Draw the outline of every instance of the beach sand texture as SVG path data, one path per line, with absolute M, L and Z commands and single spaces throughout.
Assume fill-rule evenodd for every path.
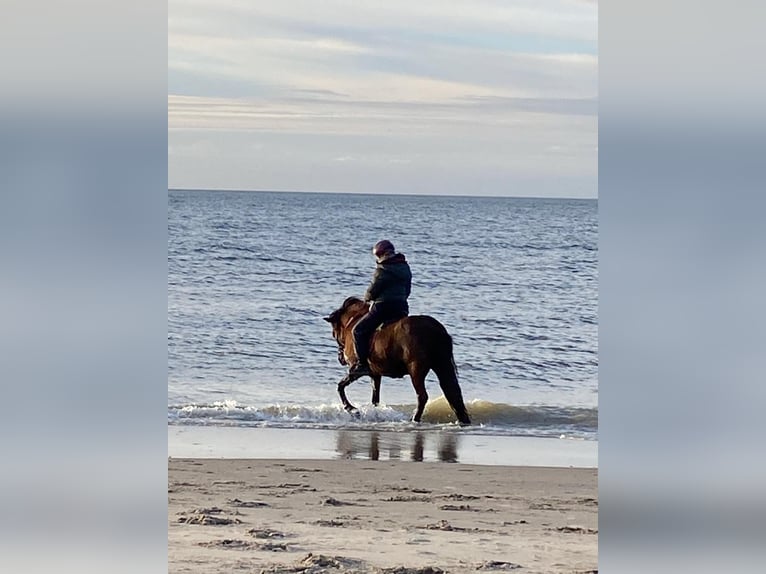
M 419 574 L 483 572 L 556 573 L 597 572 L 598 528 L 597 469 L 488 466 L 426 462 L 345 460 L 170 459 L 168 465 L 168 571 L 172 573 L 243 572 L 326 574 L 369 572 L 392 574 Z

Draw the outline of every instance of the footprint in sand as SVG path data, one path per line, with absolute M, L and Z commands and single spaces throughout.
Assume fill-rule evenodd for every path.
M 232 539 L 224 539 L 222 540 L 218 540 L 206 542 L 199 542 L 198 545 L 203 547 L 240 550 L 248 550 L 257 549 L 258 544 L 242 540 Z
M 324 499 L 321 503 L 324 506 L 355 506 L 355 503 L 349 502 L 340 501 L 331 497 L 329 497 Z
M 338 520 L 318 520 L 313 523 L 316 525 L 326 527 L 343 527 L 347 524 L 345 522 Z
M 266 528 L 262 529 L 252 528 L 247 531 L 247 533 L 256 538 L 261 539 L 266 539 L 285 538 L 286 534 L 281 532 Z
M 186 524 L 209 525 L 219 526 L 222 525 L 241 524 L 240 520 L 235 518 L 233 519 L 204 514 L 200 514 L 196 515 L 178 517 L 178 522 Z
M 593 534 L 597 534 L 599 529 L 594 529 L 578 526 L 563 526 L 548 530 L 554 530 L 565 533 Z
M 469 505 L 452 505 L 448 504 L 439 506 L 439 510 L 454 511 L 480 512 L 483 510 L 473 508 Z
M 210 525 L 220 525 L 241 524 L 240 520 L 236 518 L 229 518 L 218 516 L 224 511 L 216 506 L 209 508 L 205 508 L 195 509 L 188 512 L 179 512 L 178 522 L 185 524 Z
M 480 496 L 466 495 L 454 493 L 452 494 L 440 496 L 440 498 L 457 501 L 478 500 Z
M 258 544 L 258 549 L 265 551 L 276 552 L 289 551 L 288 544 L 284 543 L 277 543 L 267 542 L 265 543 Z
M 501 571 L 505 571 L 518 569 L 523 567 L 521 565 L 509 562 L 499 561 L 487 561 L 477 566 L 475 570 Z
M 239 499 L 236 498 L 228 500 L 229 504 L 236 507 L 249 508 L 269 507 L 270 505 L 266 503 L 257 501 L 243 501 Z

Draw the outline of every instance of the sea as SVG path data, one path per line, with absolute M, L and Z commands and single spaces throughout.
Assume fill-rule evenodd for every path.
M 239 456 L 301 458 L 382 458 L 496 464 L 597 465 L 598 419 L 598 200 L 495 197 L 170 190 L 168 196 L 168 401 L 169 455 L 174 456 Z M 322 320 L 350 296 L 362 296 L 375 268 L 371 245 L 385 237 L 409 260 L 413 275 L 410 313 L 435 316 L 451 333 L 460 384 L 473 424 L 467 428 L 457 425 L 433 373 L 425 381 L 430 398 L 421 424 L 410 422 L 416 400 L 409 378 L 383 379 L 380 406 L 372 407 L 369 380 L 364 377 L 347 388 L 348 399 L 360 409 L 356 417 L 343 410 L 335 387 L 346 371 L 339 363 L 329 324 Z

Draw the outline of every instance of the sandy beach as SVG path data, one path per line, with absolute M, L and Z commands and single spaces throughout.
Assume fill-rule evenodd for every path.
M 393 574 L 421 574 L 483 572 L 570 573 L 597 572 L 598 528 L 597 469 L 495 466 L 390 460 L 290 460 L 170 458 L 168 465 L 168 571 L 202 573 L 231 571 L 304 574 L 370 572 Z

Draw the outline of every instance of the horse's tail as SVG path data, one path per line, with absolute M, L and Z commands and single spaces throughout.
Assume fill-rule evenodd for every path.
M 458 379 L 457 367 L 454 360 L 452 338 L 444 328 L 441 344 L 442 343 L 443 348 L 433 369 L 438 378 L 440 386 L 446 399 L 455 413 L 460 423 L 466 425 L 470 424 L 470 419 L 466 409 Z

